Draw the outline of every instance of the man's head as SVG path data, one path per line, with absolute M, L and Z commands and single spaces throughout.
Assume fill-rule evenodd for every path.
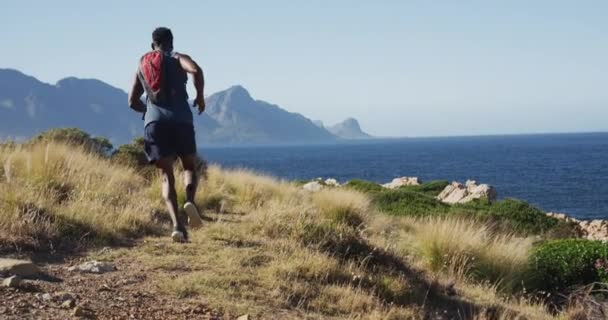
M 165 51 L 173 51 L 173 37 L 172 33 L 170 29 L 165 27 L 158 27 L 153 31 L 152 36 L 153 44 L 152 42 L 152 47 L 155 51 L 157 49 Z

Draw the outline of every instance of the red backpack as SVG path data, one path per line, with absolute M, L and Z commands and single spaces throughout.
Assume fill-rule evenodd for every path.
M 165 84 L 165 72 L 166 68 L 165 63 L 165 54 L 159 50 L 154 50 L 143 55 L 140 61 L 138 76 L 146 92 L 148 98 L 153 104 L 158 104 L 165 100 L 166 93 L 164 92 Z

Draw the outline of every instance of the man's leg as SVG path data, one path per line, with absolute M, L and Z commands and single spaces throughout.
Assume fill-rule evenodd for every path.
M 184 209 L 187 214 L 189 218 L 189 223 L 191 227 L 198 227 L 202 225 L 202 220 L 194 202 L 195 200 L 196 191 L 198 186 L 198 176 L 196 170 L 197 158 L 196 154 L 192 154 L 180 157 L 184 171 L 183 175 L 185 190 L 186 198 L 186 202 L 184 206 Z
M 184 239 L 182 240 L 187 240 L 187 235 L 184 227 L 179 219 L 178 214 L 177 196 L 175 186 L 175 179 L 173 171 L 173 159 L 167 157 L 156 161 L 156 165 L 159 169 L 161 173 L 162 183 L 162 196 L 166 203 L 174 228 L 174 232 L 173 236 L 175 240 L 179 241 L 179 235 L 176 235 L 176 232 L 181 232 Z
M 196 170 L 197 157 L 196 154 L 181 157 L 182 164 L 184 171 L 183 175 L 184 183 L 185 187 L 186 201 L 194 203 L 195 196 L 198 185 L 198 176 Z

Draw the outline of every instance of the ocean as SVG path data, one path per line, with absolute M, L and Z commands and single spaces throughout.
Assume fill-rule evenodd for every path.
M 608 219 L 608 133 L 581 133 L 577 134 L 554 134 L 429 138 L 410 138 L 347 143 L 330 145 L 221 147 L 206 147 L 200 151 L 204 158 L 225 168 L 244 168 L 286 179 L 334 178 L 343 183 L 351 179 L 357 178 L 384 183 L 401 176 L 414 176 L 426 181 L 436 180 L 463 181 L 470 179 L 495 186 L 500 198 L 515 198 L 525 200 L 546 211 L 561 212 L 582 219 Z

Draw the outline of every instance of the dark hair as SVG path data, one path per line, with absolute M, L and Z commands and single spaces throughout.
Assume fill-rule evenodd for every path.
M 169 51 L 173 49 L 173 37 L 172 33 L 170 29 L 165 27 L 158 27 L 153 31 L 152 36 L 153 44 L 163 49 L 164 50 L 169 50 Z

